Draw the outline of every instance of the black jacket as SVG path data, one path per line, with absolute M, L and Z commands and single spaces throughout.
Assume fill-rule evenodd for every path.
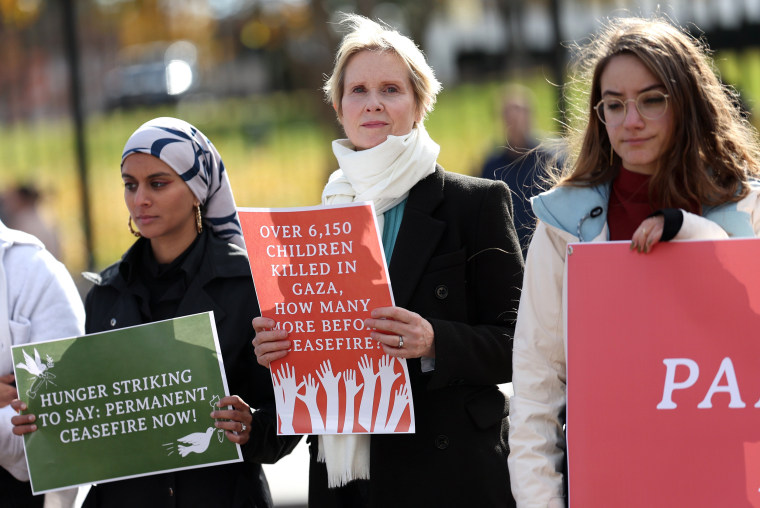
M 271 379 L 268 370 L 257 364 L 251 341 L 254 335 L 251 320 L 260 313 L 245 251 L 204 231 L 198 242 L 203 251 L 199 271 L 188 283 L 187 289 L 179 304 L 176 317 L 213 310 L 230 393 L 239 396 L 250 405 L 258 409 L 254 414 L 250 441 L 242 447 L 244 462 L 149 476 L 101 484 L 93 487 L 85 503 L 84 507 L 213 507 L 272 507 L 272 500 L 260 462 L 271 463 L 290 452 L 297 442 L 297 437 L 280 439 L 276 436 L 274 399 Z M 143 320 L 139 308 L 139 299 L 132 285 L 127 282 L 125 265 L 139 270 L 140 252 L 147 240 L 139 239 L 120 261 L 104 270 L 100 275 L 88 274 L 95 284 L 86 297 L 86 334 L 141 324 Z
M 462 507 L 513 507 L 507 463 L 507 407 L 505 397 L 496 385 L 511 381 L 512 343 L 523 270 L 523 259 L 512 219 L 512 204 L 506 184 L 447 172 L 440 168 L 411 188 L 389 266 L 390 277 L 396 305 L 418 313 L 432 324 L 435 335 L 435 371 L 422 373 L 419 359 L 408 360 L 416 422 L 416 434 L 390 435 L 376 434 L 371 437 L 369 484 L 361 487 L 373 507 Z M 340 506 L 323 481 L 310 484 L 310 506 Z M 312 452 L 312 479 L 316 480 L 324 466 L 315 462 Z

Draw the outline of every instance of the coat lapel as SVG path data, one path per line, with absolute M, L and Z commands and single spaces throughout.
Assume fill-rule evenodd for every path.
M 437 167 L 436 172 L 422 180 L 411 189 L 405 209 L 389 268 L 390 277 L 396 306 L 406 307 L 409 302 L 418 283 L 446 228 L 446 223 L 433 217 L 432 213 L 443 199 L 444 174 L 442 168 Z

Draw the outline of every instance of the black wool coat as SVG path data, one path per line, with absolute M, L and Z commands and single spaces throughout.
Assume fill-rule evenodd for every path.
M 230 393 L 239 396 L 256 410 L 252 424 L 250 441 L 242 447 L 244 462 L 149 476 L 101 484 L 93 487 L 85 502 L 84 507 L 213 507 L 272 507 L 272 501 L 267 482 L 260 464 L 274 462 L 291 451 L 298 441 L 298 437 L 280 438 L 276 436 L 274 395 L 269 370 L 257 364 L 251 341 L 255 335 L 250 321 L 260 314 L 247 257 L 244 250 L 205 231 L 202 238 L 203 257 L 197 274 L 190 282 L 179 304 L 176 317 L 213 310 Z M 138 298 L 126 280 L 121 265 L 126 260 L 130 265 L 139 267 L 139 252 L 145 239 L 139 239 L 121 261 L 105 269 L 100 275 L 88 274 L 95 284 L 86 297 L 86 333 L 92 333 L 142 324 Z
M 507 462 L 507 401 L 496 385 L 511 381 L 513 336 L 523 272 L 523 259 L 512 217 L 512 204 L 508 187 L 502 182 L 449 173 L 440 168 L 411 188 L 389 266 L 390 277 L 396 305 L 420 314 L 432 324 L 435 336 L 435 370 L 423 374 L 420 359 L 408 360 L 416 422 L 416 434 L 371 436 L 370 480 L 359 488 L 370 507 L 513 507 Z M 323 481 L 310 483 L 310 506 L 360 506 L 353 501 L 340 502 Z M 311 479 L 323 478 L 324 464 L 318 464 L 312 452 Z

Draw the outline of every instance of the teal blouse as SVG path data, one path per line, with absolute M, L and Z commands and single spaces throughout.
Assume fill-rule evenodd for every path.
M 384 220 L 384 226 L 382 236 L 382 240 L 386 263 L 389 264 L 395 244 L 402 219 L 407 199 L 405 199 L 394 207 L 383 214 Z

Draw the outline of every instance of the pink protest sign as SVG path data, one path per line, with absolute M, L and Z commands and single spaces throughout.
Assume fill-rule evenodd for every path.
M 760 507 L 760 341 L 757 336 L 760 325 L 760 239 L 659 244 L 647 255 L 629 251 L 628 243 L 571 244 L 568 256 L 567 421 L 570 506 L 591 507 Z
M 275 209 L 238 209 L 262 315 L 274 319 L 278 328 L 288 331 L 292 346 L 288 355 L 270 366 L 276 399 L 280 434 L 405 433 L 414 432 L 414 413 L 406 361 L 385 355 L 363 324 L 373 308 L 393 305 L 393 299 L 372 203 L 358 203 L 342 206 Z

